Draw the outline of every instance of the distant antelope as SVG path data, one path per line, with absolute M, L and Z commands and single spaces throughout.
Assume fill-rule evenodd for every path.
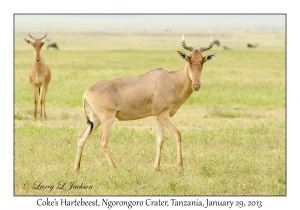
M 54 42 L 47 44 L 47 49 L 52 48 L 54 48 L 58 50 L 59 49 L 56 43 Z
M 121 121 L 126 120 L 134 120 L 144 118 L 150 116 L 154 116 L 158 119 L 156 121 L 157 141 L 156 154 L 154 168 L 156 171 L 160 171 L 160 157 L 164 134 L 164 126 L 174 134 L 177 144 L 177 163 L 180 169 L 183 170 L 181 139 L 181 134 L 171 120 L 171 118 L 192 93 L 199 90 L 201 85 L 200 79 L 204 62 L 212 59 L 215 55 L 215 53 L 205 56 L 202 55 L 203 52 L 212 48 L 213 44 L 212 37 L 210 39 L 210 44 L 206 47 L 195 48 L 186 45 L 182 34 L 182 47 L 192 52 L 191 55 L 187 55 L 183 52 L 177 51 L 180 57 L 187 62 L 185 66 L 179 70 L 171 72 L 158 68 L 138 77 L 120 78 L 104 80 L 87 89 L 83 95 L 83 105 L 84 111 L 86 102 L 89 106 L 90 115 L 85 112 L 87 120 L 87 126 L 78 134 L 78 143 L 74 169 L 79 169 L 83 147 L 90 135 L 101 125 L 102 131 L 99 140 L 99 144 L 110 166 L 116 167 L 110 155 L 108 148 L 108 139 L 111 128 L 115 118 Z
M 255 48 L 259 45 L 255 44 L 256 45 L 248 43 L 247 46 L 249 48 Z
M 58 50 L 59 49 L 57 43 L 55 42 L 50 42 L 52 41 L 48 39 L 46 40 L 48 44 L 47 45 L 47 50 L 50 48 L 54 48 Z
M 213 41 L 215 45 L 220 46 L 220 41 L 219 40 L 215 40 Z
M 31 42 L 31 41 L 24 38 L 25 41 L 33 46 L 34 55 L 34 59 L 32 67 L 29 74 L 29 80 L 32 85 L 32 87 L 34 95 L 34 119 L 37 120 L 37 112 L 38 94 L 40 94 L 40 98 L 41 112 L 40 117 L 46 119 L 45 103 L 45 99 L 48 88 L 48 85 L 51 79 L 51 73 L 49 68 L 44 61 L 41 55 L 41 50 L 44 43 L 40 41 L 45 38 L 47 36 L 47 32 L 43 37 L 39 38 L 35 38 L 29 33 L 29 37 L 33 39 L 35 41 Z M 40 90 L 41 87 L 41 92 Z
M 226 46 L 223 46 L 223 49 L 226 50 L 230 50 L 230 48 Z

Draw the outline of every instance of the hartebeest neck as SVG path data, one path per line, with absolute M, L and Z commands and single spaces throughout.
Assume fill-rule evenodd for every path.
M 183 68 L 175 72 L 174 77 L 175 75 L 176 86 L 178 89 L 178 91 L 184 95 L 184 97 L 188 98 L 192 93 L 193 91 L 192 86 L 192 82 L 190 78 L 189 79 L 188 70 L 189 66 L 187 63 Z
M 33 64 L 37 72 L 39 72 L 43 70 L 43 62 L 42 57 L 38 63 L 34 58 Z

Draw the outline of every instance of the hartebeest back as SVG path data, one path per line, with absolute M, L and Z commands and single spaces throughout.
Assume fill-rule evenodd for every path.
M 41 112 L 40 117 L 46 119 L 45 103 L 45 99 L 48 88 L 48 85 L 51 79 L 51 73 L 49 68 L 46 64 L 44 60 L 41 55 L 41 50 L 44 43 L 44 42 L 40 41 L 43 39 L 47 36 L 47 32 L 43 37 L 39 38 L 35 38 L 29 33 L 29 37 L 33 39 L 34 40 L 32 43 L 29 39 L 28 41 L 25 37 L 24 39 L 27 43 L 33 46 L 34 55 L 34 59 L 32 67 L 29 74 L 29 80 L 32 86 L 33 91 L 34 95 L 34 118 L 36 121 L 37 117 L 37 106 L 39 94 L 40 94 L 40 98 Z M 40 90 L 41 87 L 41 92 Z
M 210 44 L 206 47 L 201 47 L 197 49 L 186 45 L 182 34 L 182 46 L 192 52 L 188 56 L 184 52 L 178 51 L 179 56 L 187 62 L 185 66 L 179 70 L 171 72 L 158 68 L 138 77 L 110 79 L 101 81 L 88 89 L 83 96 L 83 105 L 85 111 L 85 103 L 89 105 L 90 115 L 86 115 L 88 123 L 84 130 L 81 131 L 78 136 L 78 144 L 74 169 L 79 169 L 83 147 L 89 136 L 101 125 L 102 131 L 99 140 L 100 146 L 110 166 L 116 167 L 108 150 L 108 139 L 111 128 L 115 118 L 121 120 L 132 120 L 144 118 L 150 116 L 155 116 L 157 119 L 156 127 L 157 133 L 157 145 L 154 169 L 160 171 L 160 156 L 164 133 L 164 126 L 174 134 L 177 144 L 177 163 L 181 170 L 183 170 L 182 152 L 181 145 L 181 134 L 174 125 L 170 118 L 176 113 L 179 108 L 194 91 L 199 91 L 201 84 L 200 79 L 203 65 L 206 61 L 211 60 L 215 54 L 203 56 L 202 52 L 209 49 L 214 45 L 211 37 Z

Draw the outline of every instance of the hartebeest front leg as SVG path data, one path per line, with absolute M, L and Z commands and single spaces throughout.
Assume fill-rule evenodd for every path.
M 157 117 L 156 125 L 157 139 L 156 144 L 157 144 L 155 161 L 154 166 L 155 171 L 160 171 L 160 160 L 161 150 L 164 138 L 164 127 L 163 125 Z
M 33 85 L 32 88 L 33 88 L 34 98 L 34 120 L 37 120 L 37 110 L 38 96 L 38 88 L 37 87 Z
M 183 171 L 184 167 L 183 166 L 182 154 L 181 139 L 181 134 L 177 128 L 176 128 L 171 119 L 169 115 L 169 112 L 165 112 L 158 115 L 158 117 L 161 122 L 168 130 L 174 134 L 176 140 L 177 146 L 177 165 L 178 165 L 180 170 Z
M 48 88 L 45 84 L 45 86 L 42 86 L 41 89 L 40 103 L 41 107 L 41 118 L 43 118 L 43 115 L 45 120 L 46 120 L 46 116 L 45 105 L 45 99 L 47 92 Z

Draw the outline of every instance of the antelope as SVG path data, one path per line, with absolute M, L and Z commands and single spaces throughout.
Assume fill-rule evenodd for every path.
M 181 142 L 181 134 L 172 122 L 171 118 L 194 91 L 198 91 L 201 86 L 200 79 L 204 62 L 214 59 L 215 53 L 203 57 L 202 52 L 211 49 L 213 45 L 212 37 L 210 37 L 210 44 L 206 47 L 195 48 L 191 46 L 186 46 L 183 34 L 182 37 L 182 44 L 183 48 L 188 50 L 192 53 L 188 56 L 183 52 L 177 51 L 180 57 L 187 62 L 184 67 L 177 71 L 170 72 L 159 68 L 157 68 L 147 73 L 137 77 L 128 77 L 103 80 L 94 85 L 85 91 L 83 95 L 83 107 L 87 121 L 87 126 L 78 134 L 78 142 L 74 168 L 75 171 L 80 168 L 81 157 L 83 148 L 89 136 L 101 125 L 102 130 L 98 142 L 102 150 L 109 165 L 116 168 L 116 166 L 110 155 L 108 148 L 108 139 L 111 128 L 115 118 L 121 121 L 134 120 L 152 116 L 156 117 L 156 130 L 157 134 L 156 153 L 154 167 L 154 171 L 160 171 L 160 160 L 161 150 L 164 138 L 164 127 L 171 131 L 175 137 L 177 146 L 177 164 L 180 170 L 183 171 L 182 149 Z M 89 107 L 89 117 L 85 108 L 86 102 Z
M 225 50 L 229 50 L 231 49 L 227 46 L 223 46 L 223 49 Z
M 47 40 L 48 44 L 47 45 L 47 50 L 50 48 L 54 48 L 58 50 L 59 49 L 57 43 L 55 42 L 51 42 L 48 38 Z
M 256 45 L 248 43 L 247 46 L 249 48 L 255 48 L 259 45 L 258 44 L 254 44 Z
M 218 40 L 214 40 L 214 44 L 218 46 L 220 46 L 220 41 Z
M 54 42 L 47 44 L 47 49 L 52 48 L 50 47 L 57 49 L 58 51 L 58 47 L 56 43 Z
M 40 113 L 40 117 L 45 119 L 46 121 L 45 100 L 46 94 L 48 89 L 48 85 L 51 79 L 51 73 L 49 68 L 46 64 L 41 55 L 41 50 L 44 43 L 44 42 L 40 41 L 43 39 L 47 36 L 47 32 L 43 37 L 39 38 L 34 38 L 29 32 L 28 36 L 34 40 L 33 42 L 24 38 L 25 41 L 29 44 L 33 46 L 34 55 L 34 59 L 32 67 L 29 74 L 29 80 L 32 86 L 34 97 L 34 119 L 37 120 L 37 106 L 39 94 L 40 94 L 40 106 L 41 108 Z

